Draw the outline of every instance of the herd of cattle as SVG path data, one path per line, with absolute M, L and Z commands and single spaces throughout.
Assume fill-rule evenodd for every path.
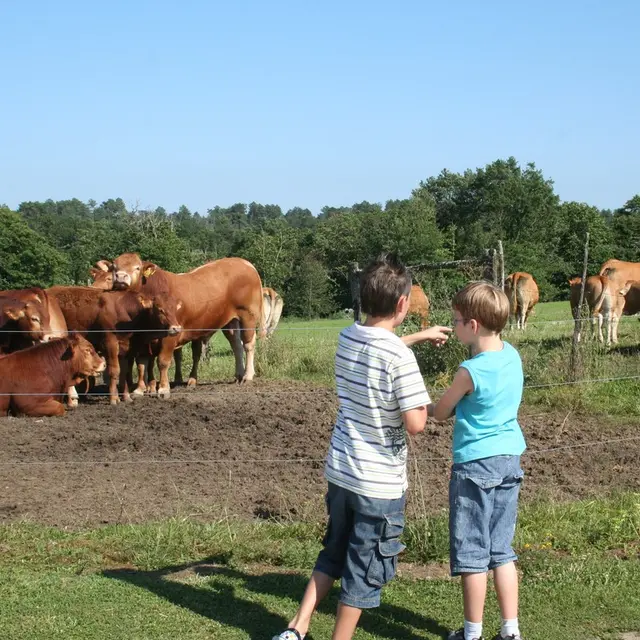
M 112 405 L 147 392 L 168 398 L 170 391 L 168 371 L 173 358 L 175 365 L 175 383 L 182 383 L 182 346 L 192 344 L 193 362 L 186 385 L 196 386 L 203 347 L 217 330 L 221 330 L 231 345 L 235 358 L 237 382 L 253 380 L 256 336 L 269 337 L 277 326 L 283 307 L 283 299 L 272 289 L 263 287 L 255 266 L 242 258 L 226 258 L 210 262 L 187 273 L 174 274 L 140 258 L 138 254 L 126 253 L 112 261 L 100 260 L 91 270 L 92 286 L 62 286 L 0 291 L 0 417 L 10 413 L 37 416 L 64 415 L 64 397 L 69 407 L 78 406 L 77 385 L 104 372 Z M 588 305 L 594 330 L 597 324 L 599 339 L 603 341 L 602 328 L 606 325 L 607 343 L 617 342 L 617 328 L 620 316 L 640 313 L 640 264 L 609 259 L 597 275 L 586 279 L 583 302 Z M 538 287 L 530 273 L 516 272 L 505 278 L 505 290 L 511 305 L 510 321 L 523 330 L 539 298 Z M 429 300 L 420 286 L 412 286 L 409 313 L 417 315 L 422 329 L 428 326 Z M 571 307 L 575 320 L 580 317 L 581 278 L 570 279 Z M 133 369 L 137 365 L 138 378 L 134 388 Z M 159 370 L 159 382 L 155 378 L 155 362 Z M 576 323 L 576 331 L 580 339 L 580 323 Z
M 0 291 L 0 416 L 10 413 L 38 416 L 62 415 L 66 412 L 62 401 L 66 395 L 68 407 L 77 407 L 78 395 L 75 386 L 105 371 L 108 384 L 111 404 L 120 403 L 120 393 L 126 402 L 146 391 L 168 398 L 170 392 L 168 372 L 171 361 L 175 359 L 175 381 L 182 382 L 182 346 L 192 343 L 193 361 L 187 384 L 195 386 L 203 347 L 216 330 L 221 330 L 230 343 L 235 357 L 236 379 L 240 382 L 252 380 L 255 374 L 254 357 L 257 332 L 266 338 L 274 331 L 282 312 L 283 300 L 274 290 L 262 287 L 260 276 L 252 264 L 240 258 L 227 258 L 207 263 L 187 273 L 173 274 L 130 253 L 121 255 L 112 262 L 101 260 L 91 271 L 93 286 L 60 286 Z M 137 363 L 138 381 L 134 389 L 132 370 Z M 159 369 L 159 382 L 155 378 L 155 361 Z

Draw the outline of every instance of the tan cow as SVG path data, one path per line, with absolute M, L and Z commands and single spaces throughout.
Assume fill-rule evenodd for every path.
M 182 307 L 178 313 L 178 320 L 183 329 L 177 336 L 163 338 L 156 347 L 160 376 L 159 395 L 167 398 L 170 394 L 168 370 L 175 350 L 176 372 L 181 369 L 181 354 L 177 349 L 192 341 L 193 364 L 188 383 L 191 387 L 197 383 L 197 370 L 202 351 L 202 341 L 207 339 L 218 330 L 222 330 L 233 348 L 236 364 L 236 379 L 241 382 L 252 380 L 255 374 L 254 355 L 257 328 L 261 321 L 263 300 L 260 276 L 252 264 L 242 258 L 225 258 L 205 264 L 187 273 L 175 274 L 164 270 L 150 262 L 142 261 L 138 254 L 125 253 L 108 265 L 113 274 L 114 289 L 130 289 L 150 294 L 165 293 L 182 301 Z M 140 375 L 135 395 L 143 394 L 145 388 L 144 375 Z M 246 368 L 243 356 L 243 347 L 246 355 Z M 149 368 L 150 378 L 153 371 Z
M 105 369 L 105 360 L 98 355 L 92 345 L 83 337 L 76 335 L 70 337 L 61 338 L 4 356 L 0 356 L 0 416 L 6 416 L 8 412 L 33 416 L 61 416 L 66 412 L 60 400 L 72 386 L 88 376 L 96 375 Z
M 594 333 L 597 325 L 598 341 L 604 342 L 602 329 L 605 328 L 607 336 L 605 343 L 609 344 L 613 340 L 617 342 L 617 319 L 621 315 L 625 302 L 623 295 L 616 291 L 614 285 L 606 276 L 588 276 L 585 284 L 584 299 L 583 303 L 587 305 L 590 313 L 592 334 Z M 577 277 L 569 280 L 570 288 L 570 303 L 573 317 L 576 321 L 574 331 L 579 342 L 581 338 L 581 326 L 579 304 L 582 278 Z
M 271 336 L 275 330 L 279 322 L 282 312 L 284 303 L 282 297 L 272 288 L 265 287 L 262 289 L 263 295 L 263 303 L 262 324 L 267 338 Z
M 603 264 L 600 270 L 599 275 L 607 276 L 610 280 L 614 281 L 616 286 L 620 288 L 624 287 L 627 282 L 640 281 L 640 263 L 632 262 L 627 262 L 615 259 L 610 259 Z
M 407 315 L 415 315 L 419 317 L 421 330 L 428 328 L 428 319 L 430 308 L 430 303 L 422 287 L 418 284 L 414 284 L 411 288 L 409 307 Z
M 526 329 L 528 318 L 534 307 L 539 302 L 539 292 L 538 287 L 531 274 L 523 272 L 516 272 L 508 276 L 505 280 L 504 291 L 510 302 L 510 325 L 512 325 L 512 318 L 516 318 L 516 325 L 518 329 Z

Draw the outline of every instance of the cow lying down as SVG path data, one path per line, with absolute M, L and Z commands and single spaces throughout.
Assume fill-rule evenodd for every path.
M 64 415 L 65 411 L 62 401 L 69 388 L 89 376 L 95 376 L 106 368 L 105 360 L 99 356 L 92 345 L 84 338 L 78 335 L 70 337 L 58 339 L 7 355 L 0 356 L 0 416 L 6 416 L 8 412 L 30 416 L 57 416 Z

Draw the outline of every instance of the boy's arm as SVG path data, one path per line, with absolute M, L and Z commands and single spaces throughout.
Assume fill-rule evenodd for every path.
M 431 342 L 437 346 L 439 346 L 447 341 L 452 330 L 451 328 L 443 326 L 435 326 L 418 332 L 404 336 L 400 338 L 406 346 L 410 347 L 427 341 Z
M 411 435 L 415 435 L 423 431 L 424 431 L 426 425 L 427 411 L 427 406 L 422 406 L 402 413 L 402 416 L 406 431 Z
M 466 395 L 474 390 L 474 385 L 471 376 L 465 367 L 460 367 L 457 372 L 451 385 L 436 404 L 431 404 L 427 407 L 428 415 L 436 420 L 440 422 L 449 418 L 453 413 L 458 402 Z

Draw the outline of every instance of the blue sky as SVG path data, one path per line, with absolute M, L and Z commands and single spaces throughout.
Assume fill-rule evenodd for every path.
M 0 201 L 14 207 L 24 200 L 121 197 L 129 204 L 175 210 L 181 204 L 204 213 L 211 206 L 253 201 L 312 208 L 407 197 L 419 181 L 446 169 L 461 171 L 514 155 L 521 164 L 532 161 L 555 182 L 560 197 L 615 209 L 640 190 L 640 3 L 633 0 L 538 2 L 460 0 L 456 2 L 349 0 L 338 2 L 265 1 L 225 2 L 206 1 L 12 2 L 0 2 L 0 53 L 3 96 L 0 102 Z

